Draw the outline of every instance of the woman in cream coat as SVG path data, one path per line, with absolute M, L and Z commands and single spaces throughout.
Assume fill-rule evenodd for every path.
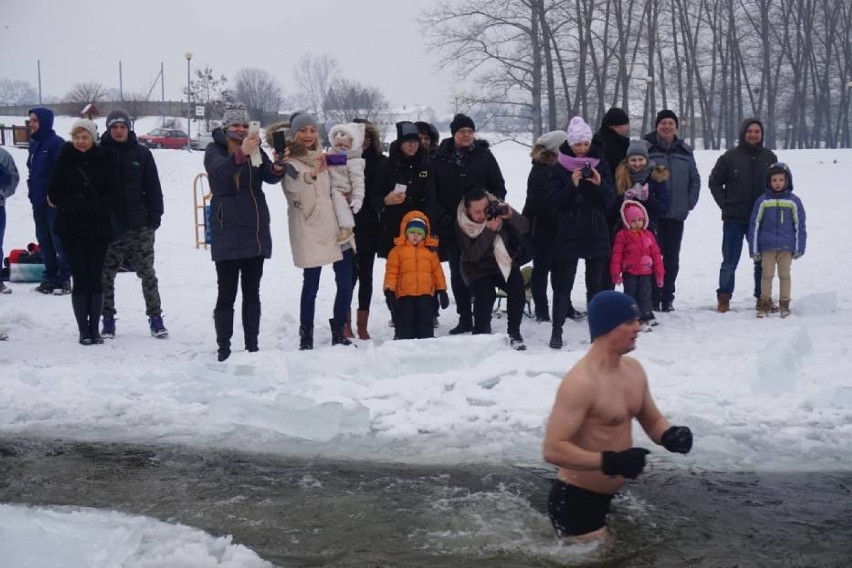
M 352 297 L 354 260 L 353 240 L 340 244 L 336 243 L 339 229 L 332 202 L 330 178 L 319 140 L 319 133 L 315 118 L 307 113 L 295 113 L 290 120 L 288 147 L 288 161 L 295 169 L 292 175 L 284 176 L 282 183 L 288 206 L 288 219 L 290 243 L 295 266 L 303 269 L 303 280 L 300 307 L 300 350 L 312 349 L 315 308 L 315 303 L 322 267 L 332 263 L 335 274 L 336 288 L 333 316 L 329 321 L 333 344 L 351 345 L 350 341 L 343 335 L 343 328 Z M 271 137 L 275 127 L 271 127 L 267 135 Z

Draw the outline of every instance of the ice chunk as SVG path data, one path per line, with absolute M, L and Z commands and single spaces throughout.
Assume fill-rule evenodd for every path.
M 794 389 L 797 381 L 798 368 L 803 358 L 811 352 L 812 344 L 810 336 L 804 327 L 799 327 L 795 332 L 780 340 L 774 340 L 763 349 L 758 360 L 758 375 L 757 388 L 765 392 L 778 393 L 789 392 Z

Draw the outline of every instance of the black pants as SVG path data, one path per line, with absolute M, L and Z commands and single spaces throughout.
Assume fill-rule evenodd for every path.
M 552 246 L 536 246 L 536 255 L 533 260 L 533 266 L 530 284 L 531 292 L 535 307 L 536 315 L 548 315 L 549 311 L 548 296 L 547 297 L 548 276 L 550 276 L 551 283 L 551 287 L 555 288 L 555 276 L 552 270 L 553 258 L 553 251 Z
M 623 278 L 624 293 L 632 297 L 637 303 L 640 313 L 640 320 L 644 322 L 654 319 L 652 308 L 652 291 L 654 284 L 654 275 L 635 275 L 624 273 Z
M 102 293 L 102 273 L 108 245 L 106 241 L 75 238 L 67 235 L 63 240 L 65 252 L 68 258 L 73 282 L 73 295 L 85 295 Z
M 474 334 L 491 333 L 491 319 L 496 296 L 496 288 L 500 288 L 506 292 L 508 321 L 507 330 L 510 336 L 520 334 L 520 326 L 526 298 L 523 280 L 519 267 L 513 265 L 507 283 L 500 273 L 478 279 L 470 283 L 470 292 L 473 297 Z
M 579 260 L 578 258 L 554 258 L 553 263 L 554 298 L 558 295 L 567 298 L 568 305 L 572 305 L 570 300 Z M 608 267 L 608 258 L 584 258 L 585 268 L 585 277 L 587 305 L 596 294 L 602 290 L 604 273 Z
M 679 258 L 684 228 L 684 221 L 667 218 L 662 218 L 657 221 L 657 230 L 656 234 L 658 243 L 661 250 L 665 271 L 664 284 L 663 288 L 653 287 L 653 302 L 673 302 L 675 294 L 675 283 L 679 269 Z
M 243 305 L 260 303 L 259 290 L 263 269 L 264 257 L 258 256 L 256 257 L 236 260 L 216 261 L 218 294 L 216 306 L 216 310 L 229 310 L 233 309 L 237 293 L 238 284 L 241 284 Z
M 404 296 L 398 299 L 395 317 L 395 339 L 411 339 L 430 338 L 434 337 L 433 318 L 434 310 L 433 306 L 434 302 L 432 295 L 423 295 L 419 296 Z
M 370 310 L 373 291 L 373 275 L 374 263 L 377 253 L 377 244 L 379 237 L 379 229 L 368 222 L 362 222 L 356 214 L 355 239 L 356 243 L 355 266 L 353 273 L 353 291 L 355 283 L 359 283 L 358 290 L 358 310 Z
M 471 298 L 472 294 L 461 275 L 460 262 L 461 254 L 459 248 L 449 248 L 448 255 L 450 271 L 451 287 L 456 305 L 456 310 L 460 319 L 471 319 L 472 315 L 471 310 Z

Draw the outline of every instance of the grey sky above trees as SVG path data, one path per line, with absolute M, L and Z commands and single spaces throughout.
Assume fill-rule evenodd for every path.
M 110 89 L 119 87 L 118 61 L 122 60 L 124 92 L 147 92 L 156 79 L 162 61 L 165 67 L 166 99 L 180 100 L 186 96 L 186 52 L 192 52 L 191 68 L 210 66 L 215 73 L 227 75 L 229 82 L 241 68 L 256 68 L 268 71 L 287 95 L 295 93 L 294 69 L 304 53 L 329 54 L 337 61 L 342 77 L 380 89 L 392 106 L 423 104 L 442 112 L 450 112 L 453 95 L 452 73 L 438 69 L 438 60 L 423 43 L 417 21 L 418 12 L 431 4 L 425 1 L 370 0 L 356 3 L 325 0 L 298 3 L 258 0 L 235 9 L 233 4 L 196 0 L 132 2 L 124 0 L 47 0 L 3 1 L 0 11 L 0 35 L 4 44 L 0 65 L 0 78 L 24 81 L 38 89 L 37 60 L 41 60 L 43 97 L 61 98 L 77 83 L 96 82 Z M 158 85 L 151 98 L 159 99 Z

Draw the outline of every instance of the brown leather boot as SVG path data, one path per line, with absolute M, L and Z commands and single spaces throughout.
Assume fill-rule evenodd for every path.
M 343 327 L 343 336 L 348 339 L 354 339 L 354 334 L 352 330 L 351 323 L 351 308 L 347 314 L 346 320 Z
M 780 299 L 780 315 L 783 319 L 787 317 L 791 314 L 790 305 L 790 299 Z
M 717 309 L 720 313 L 724 313 L 728 312 L 730 308 L 730 304 L 731 294 L 725 293 L 717 293 Z
M 771 307 L 771 300 L 762 298 L 758 300 L 757 306 L 756 317 L 759 318 L 763 318 L 767 317 L 770 313 Z
M 356 322 L 358 339 L 363 340 L 370 340 L 371 338 L 368 332 L 367 327 L 369 316 L 369 310 L 362 310 L 358 309 L 357 312 L 357 318 Z

